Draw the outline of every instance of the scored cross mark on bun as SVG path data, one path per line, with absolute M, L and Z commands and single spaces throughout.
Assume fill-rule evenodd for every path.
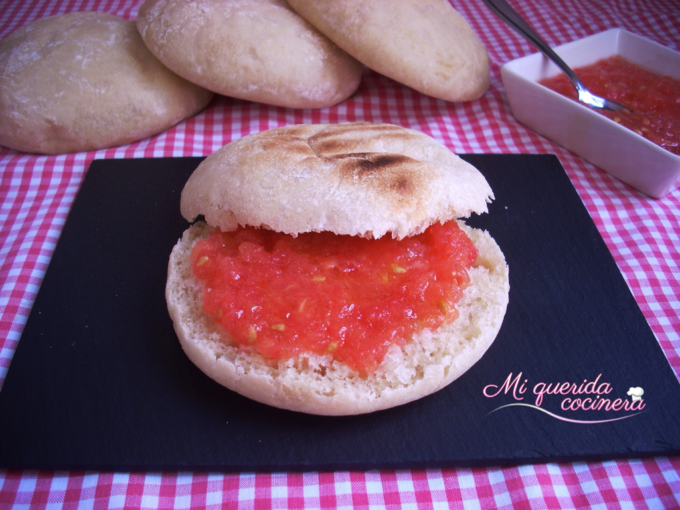
M 226 145 L 201 163 L 186 184 L 181 196 L 181 212 L 189 221 L 204 216 L 186 231 L 171 253 L 166 290 L 168 308 L 184 352 L 205 373 L 219 383 L 251 399 L 280 408 L 320 415 L 345 415 L 367 413 L 400 405 L 431 394 L 449 384 L 475 364 L 495 339 L 504 318 L 509 295 L 508 268 L 500 248 L 487 232 L 467 227 L 458 219 L 486 211 L 493 194 L 480 172 L 434 140 L 420 132 L 386 124 L 350 123 L 331 125 L 296 125 L 253 134 Z M 299 239 L 308 244 L 325 235 L 326 242 L 367 246 L 382 242 L 369 258 L 381 261 L 382 252 L 415 245 L 406 252 L 421 250 L 420 239 L 428 239 L 436 245 L 439 233 L 447 231 L 473 254 L 467 275 L 454 271 L 454 280 L 462 282 L 455 311 L 448 300 L 436 300 L 427 313 L 442 317 L 431 319 L 423 310 L 421 320 L 437 327 L 399 326 L 399 331 L 412 331 L 404 339 L 395 334 L 374 350 L 353 358 L 349 335 L 325 326 L 329 338 L 318 340 L 325 349 L 273 356 L 269 338 L 281 334 L 309 304 L 304 298 L 293 302 L 286 316 L 266 327 L 246 310 L 203 311 L 219 288 L 211 288 L 195 275 L 212 262 L 213 252 L 200 252 L 203 243 L 215 229 L 236 234 L 212 234 L 237 255 L 250 253 L 245 244 L 232 246 L 229 235 L 256 239 L 271 235 L 287 246 Z M 382 281 L 398 282 L 411 271 L 416 272 L 423 261 L 419 258 L 412 268 L 388 263 L 366 291 L 371 294 Z M 261 273 L 252 266 L 240 292 L 252 295 Z M 336 323 L 313 302 L 318 317 L 310 319 L 310 329 Z M 238 320 L 230 333 L 220 320 L 227 317 L 251 317 L 240 334 Z M 308 288 L 332 275 L 337 259 L 319 265 L 332 267 L 322 276 L 309 275 Z M 296 294 L 279 293 L 270 301 L 278 303 Z M 436 288 L 438 282 L 430 281 L 417 288 Z M 364 355 L 376 360 L 374 364 L 361 362 Z M 420 304 L 407 304 L 407 315 Z M 361 265 L 357 262 L 344 270 L 350 272 Z M 349 316 L 353 303 L 341 313 Z

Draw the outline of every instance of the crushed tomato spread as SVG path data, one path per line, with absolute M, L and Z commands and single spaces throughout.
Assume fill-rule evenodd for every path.
M 594 94 L 613 100 L 630 108 L 634 112 L 601 110 L 597 111 L 672 153 L 680 155 L 680 80 L 656 74 L 628 61 L 619 55 L 614 55 L 591 65 L 573 69 L 586 87 Z M 577 99 L 576 92 L 564 73 L 538 82 L 567 97 Z
M 458 317 L 455 306 L 469 282 L 468 270 L 477 259 L 477 249 L 454 220 L 444 224 L 435 224 L 419 235 L 398 240 L 385 237 L 371 240 L 328 233 L 307 233 L 295 237 L 263 229 L 241 228 L 233 232 L 213 231 L 209 238 L 198 242 L 190 256 L 194 273 L 204 284 L 203 309 L 225 328 L 237 345 L 252 346 L 269 360 L 286 359 L 303 352 L 329 354 L 363 374 L 370 374 L 379 364 L 392 343 L 402 344 L 416 332 L 425 328 L 434 329 Z

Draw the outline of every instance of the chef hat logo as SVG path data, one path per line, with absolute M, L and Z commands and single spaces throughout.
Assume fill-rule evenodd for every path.
M 632 400 L 635 401 L 641 400 L 643 393 L 644 395 L 644 390 L 640 387 L 630 387 L 626 395 L 631 396 Z

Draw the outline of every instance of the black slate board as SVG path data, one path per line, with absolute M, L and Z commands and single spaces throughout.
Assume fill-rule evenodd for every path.
M 465 155 L 486 175 L 496 195 L 489 214 L 473 218 L 467 223 L 489 230 L 506 254 L 511 276 L 510 303 L 500 335 L 482 360 L 448 388 L 415 403 L 366 416 L 333 418 L 309 416 L 270 408 L 243 398 L 209 380 L 183 356 L 165 307 L 164 286 L 168 254 L 187 225 L 179 213 L 179 192 L 200 158 L 93 161 L 70 213 L 0 393 L 0 467 L 101 470 L 207 470 L 234 471 L 318 470 L 471 466 L 680 454 L 680 386 L 592 221 L 556 157 L 549 155 Z M 629 386 L 644 388 L 642 412 L 622 410 L 563 411 L 560 407 L 565 398 L 626 399 Z M 549 395 L 536 407 L 535 385 L 569 382 L 602 394 Z M 509 376 L 518 377 L 516 390 L 492 396 Z

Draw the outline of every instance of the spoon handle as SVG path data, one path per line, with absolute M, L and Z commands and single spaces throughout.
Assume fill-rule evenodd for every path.
M 514 9 L 513 7 L 504 0 L 483 0 L 486 5 L 500 18 L 515 30 L 555 63 L 567 76 L 577 90 L 581 91 L 586 89 L 573 71 L 552 49 Z

